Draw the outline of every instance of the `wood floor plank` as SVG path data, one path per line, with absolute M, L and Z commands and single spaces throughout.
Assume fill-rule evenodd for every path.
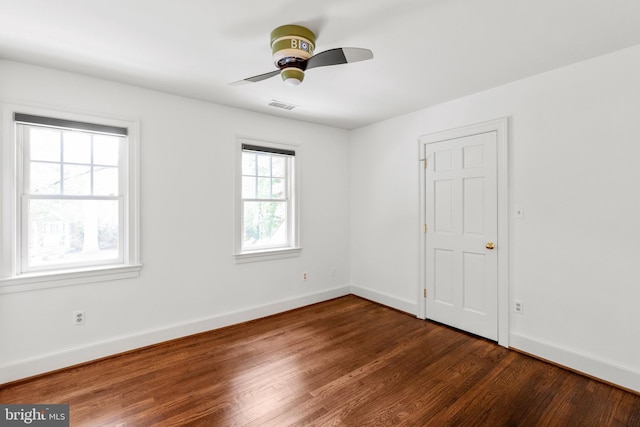
M 0 403 L 69 403 L 73 426 L 351 426 L 640 426 L 640 396 L 625 391 L 501 347 L 493 343 L 435 323 L 424 321 L 354 296 L 349 296 L 270 317 L 177 340 L 16 383 L 0 386 Z

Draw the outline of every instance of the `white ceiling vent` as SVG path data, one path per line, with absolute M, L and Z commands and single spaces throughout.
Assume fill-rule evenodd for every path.
M 271 102 L 267 105 L 277 108 L 288 110 L 292 110 L 297 107 L 297 105 L 291 104 L 281 101 L 275 100 L 271 100 Z

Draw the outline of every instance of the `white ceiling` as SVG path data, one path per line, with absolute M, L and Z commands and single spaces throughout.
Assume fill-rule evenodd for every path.
M 223 0 L 0 0 L 0 57 L 90 75 L 226 105 L 348 129 L 352 129 L 640 43 L 640 0 Z M 316 53 L 336 47 L 364 47 L 374 51 L 374 60 L 310 70 L 301 86 L 288 87 L 277 77 L 258 83 L 241 86 L 228 86 L 233 81 L 272 70 L 269 32 L 276 27 L 292 23 L 305 25 L 318 34 Z M 289 112 L 266 105 L 273 99 L 299 105 Z

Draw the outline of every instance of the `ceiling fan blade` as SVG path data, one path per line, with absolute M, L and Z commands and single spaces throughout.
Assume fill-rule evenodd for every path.
M 335 48 L 317 54 L 307 60 L 303 65 L 306 70 L 319 67 L 343 64 L 357 62 L 372 59 L 373 55 L 372 51 L 368 49 L 358 48 Z M 258 75 L 230 83 L 231 86 L 235 86 L 262 81 L 280 74 L 281 70 L 275 70 L 270 72 Z
M 258 82 L 272 77 L 280 74 L 280 70 L 275 70 L 270 72 L 255 76 L 244 79 L 230 83 L 229 84 L 229 85 L 234 86 L 251 83 Z
M 309 69 L 318 67 L 336 65 L 357 62 L 372 59 L 373 57 L 373 53 L 370 49 L 356 48 L 336 48 L 316 54 L 307 61 L 306 69 Z

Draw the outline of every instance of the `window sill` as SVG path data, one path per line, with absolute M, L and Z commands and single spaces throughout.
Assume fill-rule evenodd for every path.
M 140 265 L 94 268 L 86 270 L 64 270 L 55 272 L 37 273 L 32 273 L 8 278 L 0 279 L 0 294 L 4 294 L 29 291 L 84 284 L 125 279 L 138 277 L 142 266 Z
M 281 259 L 299 257 L 302 250 L 301 246 L 296 248 L 292 248 L 268 250 L 240 253 L 234 254 L 236 264 L 248 263 Z

